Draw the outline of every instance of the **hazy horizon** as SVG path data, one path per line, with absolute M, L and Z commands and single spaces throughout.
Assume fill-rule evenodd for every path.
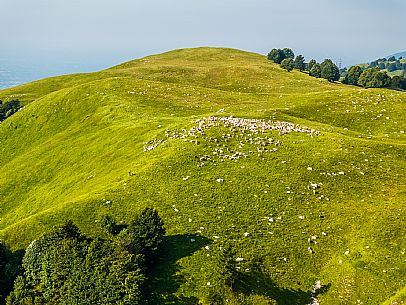
M 406 50 L 406 45 L 401 38 L 406 35 L 406 29 L 403 25 L 402 15 L 406 8 L 406 2 L 399 0 L 389 0 L 384 3 L 377 0 L 331 1 L 327 3 L 320 0 L 291 1 L 273 0 L 219 1 L 209 0 L 192 3 L 185 0 L 166 1 L 162 0 L 142 1 L 118 0 L 113 3 L 106 0 L 89 0 L 84 3 L 78 0 L 41 0 L 33 2 L 28 0 L 3 0 L 0 18 L 7 28 L 2 35 L 0 51 L 0 79 L 18 77 L 25 81 L 61 74 L 96 71 L 129 60 L 178 48 L 207 46 L 235 48 L 265 54 L 272 48 L 290 47 L 298 54 L 303 54 L 307 60 L 313 58 L 320 61 L 327 57 L 337 62 L 341 59 L 343 66 L 364 62 Z

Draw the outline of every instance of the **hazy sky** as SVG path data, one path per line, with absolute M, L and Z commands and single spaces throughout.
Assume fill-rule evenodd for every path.
M 35 67 L 42 71 L 47 70 L 51 73 L 96 70 L 127 60 L 176 48 L 203 46 L 217 46 L 232 47 L 266 54 L 273 47 L 291 47 L 297 54 L 302 53 L 307 59 L 314 58 L 321 60 L 328 57 L 337 62 L 340 57 L 345 65 L 367 61 L 397 52 L 406 50 L 405 0 L 218 0 L 41 0 L 0 0 L 1 33 L 0 38 L 0 63 L 18 63 L 27 68 Z

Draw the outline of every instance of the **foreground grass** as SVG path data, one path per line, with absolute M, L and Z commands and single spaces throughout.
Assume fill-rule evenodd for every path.
M 0 99 L 20 98 L 25 104 L 24 109 L 0 124 L 0 236 L 16 249 L 21 248 L 54 225 L 72 218 L 87 233 L 97 235 L 94 224 L 103 214 L 110 213 L 125 221 L 147 206 L 159 209 L 169 231 L 168 254 L 156 271 L 157 282 L 152 284 L 157 303 L 170 304 L 194 297 L 202 299 L 211 291 L 222 285 L 222 279 L 218 275 L 220 246 L 232 245 L 241 261 L 236 291 L 256 301 L 270 297 L 282 304 L 307 304 L 314 281 L 320 280 L 326 290 L 318 298 L 321 304 L 381 304 L 398 294 L 400 303 L 405 284 L 405 176 L 405 93 L 374 89 L 367 90 L 320 81 L 297 72 L 285 72 L 259 55 L 234 50 L 201 48 L 175 51 L 134 61 L 97 73 L 51 78 L 0 92 Z M 195 126 L 195 120 L 212 115 L 289 121 L 321 131 L 318 137 L 296 132 L 283 135 L 271 131 L 265 135 L 281 142 L 273 153 L 249 153 L 248 158 L 201 163 L 198 157 L 212 154 L 214 148 L 237 150 L 240 141 L 220 137 L 231 132 L 221 127 L 209 128 L 208 135 L 219 140 L 216 145 L 202 138 L 167 139 L 165 130 L 180 131 Z M 168 140 L 149 152 L 144 152 L 145 143 L 157 139 Z M 245 144 L 246 151 L 257 151 L 256 145 Z M 310 182 L 319 184 L 320 188 L 312 190 Z

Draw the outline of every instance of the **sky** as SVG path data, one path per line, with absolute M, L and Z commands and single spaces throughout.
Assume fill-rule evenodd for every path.
M 14 72 L 28 78 L 39 78 L 52 75 L 99 70 L 129 60 L 178 48 L 205 46 L 229 47 L 266 54 L 273 48 L 291 47 L 297 54 L 303 54 L 307 60 L 314 58 L 320 61 L 327 57 L 338 63 L 341 58 L 343 66 L 372 60 L 401 51 L 406 51 L 405 0 L 211 0 L 34 0 L 0 0 L 0 78 L 6 72 Z

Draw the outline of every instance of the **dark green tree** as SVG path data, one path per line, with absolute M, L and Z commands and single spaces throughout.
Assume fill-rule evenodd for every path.
M 368 85 L 368 87 L 379 88 L 389 87 L 391 83 L 391 79 L 387 74 L 387 73 L 383 71 L 379 71 L 374 73 L 370 82 Z
M 284 58 L 291 58 L 293 60 L 295 58 L 295 54 L 294 53 L 290 48 L 284 48 L 284 50 L 283 48 Z
M 386 72 L 381 71 L 377 68 L 371 68 L 373 69 L 368 69 L 364 71 L 363 72 L 360 76 L 358 83 L 361 86 L 368 88 L 380 88 L 387 87 L 391 85 L 391 81 L 390 77 L 386 74 Z
M 0 99 L 0 122 L 4 120 L 12 115 L 22 108 L 21 104 L 19 100 L 12 100 L 6 103 L 6 102 L 3 103 Z
M 298 55 L 298 57 L 297 55 L 294 61 L 294 68 L 299 70 L 301 71 L 305 70 L 306 65 L 305 64 L 305 59 L 302 55 Z
M 279 64 L 285 59 L 285 55 L 283 51 L 284 50 L 273 48 L 268 54 L 268 59 L 271 60 L 276 63 Z
M 388 58 L 388 60 L 389 62 L 396 61 L 396 60 L 395 56 L 392 56 Z
M 382 70 L 386 68 L 385 62 L 379 62 L 378 66 L 380 70 L 381 68 Z
M 319 64 L 317 63 L 313 65 L 309 73 L 309 75 L 314 77 L 319 78 L 321 77 L 321 68 Z
M 387 67 L 387 71 L 390 72 L 392 72 L 398 70 L 397 64 L 394 62 L 393 63 L 389 63 Z
M 358 66 L 352 66 L 348 71 L 343 81 L 343 83 L 353 85 L 358 85 L 358 80 L 362 72 L 362 68 Z
M 369 68 L 375 67 L 379 65 L 379 64 L 378 60 L 374 60 L 376 61 L 373 61 L 369 64 Z
M 371 82 L 374 74 L 375 73 L 379 71 L 379 68 L 375 67 L 376 68 L 372 68 L 364 70 L 361 74 L 358 80 L 358 85 L 362 86 L 363 87 L 370 87 Z
M 281 68 L 282 68 L 288 71 L 289 72 L 293 70 L 295 65 L 293 60 L 290 58 L 285 58 L 281 63 Z
M 142 290 L 148 269 L 156 257 L 165 233 L 162 221 L 156 211 L 151 209 L 146 209 L 126 228 L 117 226 L 112 217 L 104 217 L 105 227 L 109 233 L 107 239 L 96 238 L 92 239 L 82 234 L 75 224 L 68 222 L 30 244 L 23 259 L 23 276 L 17 278 L 14 284 L 14 289 L 7 299 L 7 305 L 22 304 L 75 304 L 79 305 L 92 304 L 102 304 L 111 305 L 116 304 L 127 305 L 140 304 L 142 297 Z
M 140 245 L 141 249 L 141 253 L 145 255 L 148 262 L 152 262 L 156 256 L 163 241 L 163 238 L 165 234 L 165 229 L 163 225 L 163 222 L 159 216 L 157 211 L 150 208 L 146 208 L 141 214 L 137 216 L 133 222 L 128 226 L 128 231 L 133 235 L 136 240 L 136 243 Z
M 339 80 L 340 76 L 340 72 L 338 68 L 330 59 L 327 59 L 323 61 L 324 62 L 320 65 L 321 71 L 321 77 L 331 82 Z
M 394 76 L 391 81 L 391 88 L 396 89 L 406 90 L 406 78 L 399 76 Z

